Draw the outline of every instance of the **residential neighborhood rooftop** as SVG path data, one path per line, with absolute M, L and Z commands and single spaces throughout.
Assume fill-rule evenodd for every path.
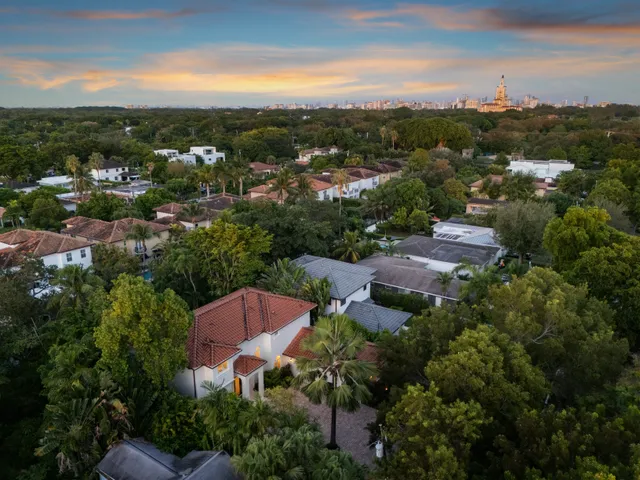
M 309 255 L 305 255 L 294 260 L 295 263 L 305 268 L 306 273 L 311 277 L 320 279 L 327 278 L 331 284 L 330 294 L 332 298 L 340 299 L 344 299 L 356 291 L 362 288 L 374 279 L 375 269 L 331 259 Z
M 0 235 L 0 243 L 13 246 L 0 249 L 0 268 L 8 268 L 19 263 L 22 257 L 26 255 L 30 255 L 36 257 L 41 257 L 83 248 L 90 248 L 94 243 L 87 241 L 48 231 L 35 231 L 24 229 L 18 229 Z
M 131 229 L 131 226 L 135 224 L 143 224 L 148 225 L 157 233 L 164 231 L 169 230 L 169 226 L 143 220 L 131 218 L 126 218 L 108 222 L 100 220 L 83 217 L 73 217 L 62 222 L 69 226 L 60 233 L 71 236 L 79 236 L 106 243 L 111 243 L 123 241 Z
M 315 358 L 315 355 L 303 347 L 304 340 L 311 336 L 314 331 L 314 327 L 303 327 L 300 330 L 284 351 L 283 354 L 291 358 L 303 357 L 310 358 Z M 358 353 L 357 358 L 360 360 L 376 363 L 378 362 L 378 350 L 375 344 L 371 342 L 366 342 L 365 348 Z
M 468 199 L 467 203 L 469 204 L 488 205 L 493 205 L 506 204 L 507 202 L 503 200 L 497 200 L 493 199 L 476 197 L 473 197 Z
M 388 330 L 392 333 L 396 332 L 413 316 L 412 313 L 383 307 L 369 302 L 351 301 L 344 313 L 364 327 L 373 332 L 380 332 L 384 330 Z
M 226 193 L 224 194 L 220 193 L 220 194 L 211 195 L 210 197 L 204 198 L 200 200 L 199 204 L 203 207 L 207 208 L 211 210 L 221 211 L 228 208 L 242 200 L 240 196 L 235 195 Z
M 475 245 L 418 235 L 412 235 L 396 244 L 397 249 L 405 255 L 427 258 L 431 260 L 452 263 L 459 263 L 464 259 L 475 265 L 484 265 L 495 257 L 501 249 L 498 247 L 483 245 Z

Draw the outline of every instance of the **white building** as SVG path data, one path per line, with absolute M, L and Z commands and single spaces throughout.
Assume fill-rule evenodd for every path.
M 117 162 L 110 160 L 105 160 L 101 169 L 92 169 L 91 174 L 96 182 L 99 181 L 127 181 L 130 179 L 129 168 Z
M 547 179 L 556 179 L 561 172 L 574 170 L 575 165 L 566 160 L 521 160 L 517 161 L 511 161 L 506 170 L 511 173 L 515 173 L 517 172 L 534 175 L 536 178 Z
M 460 242 L 478 245 L 500 246 L 496 241 L 494 229 L 490 228 L 464 224 L 449 222 L 438 222 L 433 227 L 433 238 Z
M 174 386 L 180 393 L 197 398 L 204 396 L 206 392 L 201 383 L 208 381 L 248 399 L 255 398 L 255 389 L 262 398 L 264 391 L 264 371 L 283 366 L 283 352 L 302 329 L 310 326 L 310 312 L 316 304 L 297 299 L 273 294 L 253 288 L 243 288 L 194 311 L 194 322 L 190 330 L 187 347 L 188 357 L 188 368 L 177 374 L 173 382 Z
M 331 146 L 329 147 L 314 148 L 300 151 L 299 157 L 296 162 L 304 163 L 308 163 L 313 157 L 318 156 L 325 156 L 329 155 L 336 154 L 342 151 L 341 149 L 335 146 Z
M 88 269 L 92 264 L 91 246 L 95 243 L 83 239 L 75 238 L 48 231 L 36 231 L 24 229 L 17 229 L 0 235 L 0 268 L 6 268 L 19 267 L 21 261 L 26 254 L 43 260 L 45 266 L 54 266 L 58 268 L 63 268 L 69 265 L 79 265 Z
M 62 176 L 57 176 L 45 177 L 37 181 L 38 184 L 43 187 L 45 186 L 58 187 L 70 189 L 73 188 L 73 178 L 66 175 Z
M 338 313 L 344 313 L 352 301 L 365 301 L 370 298 L 371 283 L 374 279 L 375 269 L 367 267 L 311 255 L 305 255 L 298 258 L 293 262 L 303 267 L 309 277 L 321 279 L 327 278 L 331 285 L 330 295 L 331 299 L 325 310 L 325 314 Z
M 187 154 L 189 153 L 182 154 L 177 151 L 179 150 L 167 149 L 162 149 L 158 150 L 154 150 L 154 154 L 163 156 L 167 157 L 169 162 L 182 162 L 187 164 L 196 165 L 196 158 L 195 154 Z
M 218 161 L 225 161 L 225 154 L 221 152 L 216 152 L 216 147 L 208 146 L 191 146 L 189 153 L 193 155 L 199 155 L 204 160 L 204 164 L 214 164 Z

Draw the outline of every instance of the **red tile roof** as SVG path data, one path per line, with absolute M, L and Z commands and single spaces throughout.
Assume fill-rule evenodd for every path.
M 128 232 L 130 232 L 132 225 L 137 224 L 145 224 L 150 226 L 154 232 L 158 233 L 169 230 L 169 226 L 138 219 L 130 218 L 126 218 L 110 222 L 94 219 L 77 220 L 84 217 L 73 217 L 74 222 L 67 228 L 61 232 L 66 235 L 82 237 L 106 243 L 113 243 L 123 241 Z
M 234 348 L 243 342 L 253 338 L 264 332 L 272 333 L 287 325 L 315 307 L 315 304 L 289 297 L 273 294 L 254 288 L 243 288 L 194 311 L 194 323 L 190 330 L 187 348 L 190 368 L 197 368 L 203 365 L 212 367 L 218 364 L 211 364 L 210 355 L 206 352 L 202 352 L 202 346 L 209 343 L 228 346 Z
M 234 372 L 239 375 L 246 376 L 250 374 L 257 369 L 267 363 L 266 360 L 254 356 L 248 355 L 240 355 L 234 362 L 233 366 L 234 368 Z
M 314 331 L 314 327 L 303 327 L 286 348 L 282 354 L 292 358 L 302 357 L 313 358 L 316 356 L 309 351 L 303 348 L 302 344 L 304 340 L 312 335 Z M 378 362 L 378 353 L 376 345 L 371 342 L 366 342 L 365 348 L 357 354 L 357 358 L 361 360 L 376 363 Z
M 62 235 L 57 233 L 45 231 L 34 231 L 22 229 L 18 229 L 13 231 L 0 235 L 0 242 L 6 244 L 14 246 L 0 250 L 0 268 L 7 268 L 19 264 L 24 255 L 31 255 L 35 257 L 41 257 L 91 247 L 94 243 L 83 240 Z
M 366 179 L 373 178 L 379 176 L 379 173 L 377 173 L 368 169 L 363 168 L 359 167 L 346 167 L 345 169 L 350 176 L 362 179 Z
M 189 367 L 194 369 L 204 365 L 212 368 L 220 364 L 241 352 L 241 349 L 233 346 L 213 343 L 214 342 L 202 341 L 196 350 L 196 355 L 192 358 L 189 351 Z
M 261 162 L 249 162 L 249 167 L 255 172 L 272 171 L 276 171 L 280 170 L 280 167 L 276 165 L 272 165 Z
M 182 210 L 184 206 L 180 204 L 173 202 L 154 208 L 153 211 L 161 213 L 165 213 L 173 215 L 178 213 Z

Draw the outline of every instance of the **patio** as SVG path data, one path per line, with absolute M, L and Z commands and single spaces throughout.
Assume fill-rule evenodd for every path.
M 358 411 L 351 413 L 344 412 L 338 409 L 337 414 L 337 442 L 341 449 L 350 452 L 355 460 L 367 466 L 372 466 L 375 453 L 375 448 L 369 448 L 369 432 L 366 428 L 367 424 L 374 422 L 376 417 L 376 412 L 373 408 L 362 406 Z M 314 405 L 302 394 L 296 391 L 295 400 L 297 405 L 306 409 L 310 417 L 320 424 L 325 439 L 328 443 L 330 437 L 331 409 L 324 404 Z

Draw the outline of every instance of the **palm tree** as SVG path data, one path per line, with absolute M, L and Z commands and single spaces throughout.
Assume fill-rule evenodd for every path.
M 231 177 L 235 186 L 237 183 L 239 186 L 239 196 L 242 197 L 243 195 L 243 185 L 244 179 L 250 175 L 250 171 L 243 165 L 239 163 L 237 163 L 231 167 Z
M 304 268 L 294 263 L 288 258 L 279 259 L 267 268 L 258 282 L 259 287 L 273 293 L 289 296 L 296 296 L 298 293 L 304 280 L 306 273 Z
M 451 272 L 444 271 L 439 273 L 437 276 L 437 281 L 441 286 L 443 296 L 447 296 L 450 285 L 456 276 Z
M 487 298 L 490 287 L 502 283 L 500 273 L 497 266 L 491 266 L 482 270 L 476 265 L 471 264 L 468 260 L 463 258 L 458 265 L 452 272 L 457 275 L 462 274 L 468 276 L 467 281 L 463 283 L 459 298 L 469 300 L 478 303 L 483 299 Z
M 50 284 L 59 290 L 50 300 L 50 305 L 62 309 L 69 306 L 78 310 L 82 308 L 97 288 L 103 285 L 102 280 L 94 274 L 91 268 L 84 268 L 80 265 L 69 265 L 57 271 Z
M 302 286 L 300 290 L 300 297 L 317 305 L 318 317 L 324 314 L 327 306 L 331 299 L 330 295 L 331 283 L 327 278 L 309 278 Z
M 395 143 L 398 139 L 399 138 L 399 134 L 396 129 L 392 129 L 390 133 L 390 135 L 392 142 L 392 149 L 396 150 L 395 149 Z
M 381 128 L 380 126 L 380 134 L 382 141 L 381 140 L 381 144 L 384 148 L 384 144 L 387 136 L 389 132 L 386 126 L 382 126 Z
M 229 165 L 224 162 L 220 161 L 214 164 L 212 170 L 215 176 L 216 181 L 220 184 L 222 190 L 222 194 L 225 195 L 227 182 L 232 179 L 232 173 L 229 167 Z
M 351 263 L 355 263 L 360 260 L 359 234 L 355 231 L 345 231 L 343 240 L 340 245 L 334 250 L 333 254 L 339 257 L 339 260 Z
M 205 185 L 206 189 L 206 196 L 209 197 L 210 195 L 210 186 L 216 181 L 217 177 L 212 165 L 207 165 L 202 166 L 197 172 L 197 178 L 199 182 Z
M 338 191 L 339 199 L 339 216 L 341 217 L 342 208 L 342 204 L 343 188 L 347 184 L 348 180 L 348 173 L 343 169 L 338 169 L 333 172 L 332 177 L 332 184 L 337 187 Z
M 158 235 L 148 223 L 135 223 L 132 224 L 129 232 L 125 236 L 125 240 L 134 240 L 136 244 L 136 250 L 141 254 L 143 265 L 145 264 L 146 258 L 146 241 L 158 236 Z
M 268 192 L 276 192 L 278 201 L 281 205 L 289 195 L 293 195 L 297 192 L 293 185 L 294 181 L 293 172 L 287 168 L 282 168 L 269 188 Z
M 332 317 L 323 317 L 319 319 L 312 335 L 303 341 L 303 348 L 312 354 L 312 358 L 300 357 L 295 360 L 299 374 L 293 381 L 293 385 L 298 388 L 315 404 L 325 403 L 331 407 L 331 434 L 328 448 L 337 450 L 336 429 L 337 407 L 350 412 L 357 410 L 363 402 L 372 397 L 366 382 L 378 373 L 374 364 L 356 358 L 366 345 L 365 339 L 353 330 L 351 320 L 346 314 L 340 314 Z
M 73 175 L 73 189 L 75 194 L 77 195 L 77 175 L 78 171 L 81 167 L 80 161 L 76 155 L 70 155 L 66 157 L 65 165 L 66 165 L 67 172 Z
M 365 215 L 371 215 L 375 218 L 376 222 L 383 221 L 386 219 L 389 210 L 389 206 L 382 190 L 380 189 L 370 189 L 363 191 L 361 196 L 365 198 L 362 209 Z
M 313 183 L 310 176 L 306 174 L 299 174 L 296 178 L 296 198 L 306 199 L 313 198 L 315 197 L 315 191 L 313 188 Z
M 148 164 L 147 162 L 147 168 L 150 180 L 151 186 L 153 186 L 152 173 L 154 169 L 155 165 L 153 162 L 149 162 Z
M 190 223 L 196 223 L 196 218 L 200 217 L 204 212 L 205 214 L 205 209 L 199 203 L 191 202 L 184 206 L 177 216 L 178 219 L 186 221 Z
M 94 185 L 93 177 L 89 167 L 81 165 L 77 170 L 76 175 L 76 186 L 77 194 L 83 196 L 85 192 L 90 191 Z
M 88 163 L 90 168 L 97 171 L 97 182 L 99 190 L 101 190 L 100 170 L 103 168 L 104 162 L 105 160 L 102 154 L 98 152 L 94 152 L 89 156 Z

